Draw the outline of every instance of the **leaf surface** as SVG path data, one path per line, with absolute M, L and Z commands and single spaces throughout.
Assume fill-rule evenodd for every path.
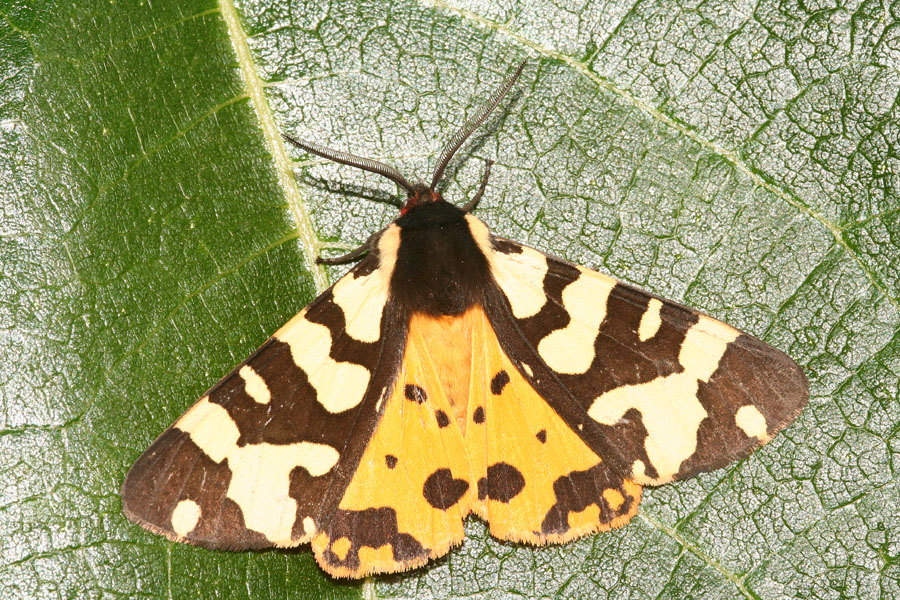
M 773 3 L 496 3 L 453 1 L 340 3 L 263 1 L 262 2 L 0 3 L 0 313 L 0 586 L 12 597 L 270 598 L 548 596 L 595 598 L 888 598 L 900 596 L 900 335 L 900 12 L 871 1 L 838 7 Z M 320 573 L 307 549 L 229 554 L 173 544 L 125 521 L 117 493 L 124 474 L 142 450 L 204 391 L 342 272 L 311 268 L 315 254 L 350 249 L 397 215 L 383 200 L 397 191 L 381 179 L 287 150 L 280 131 L 392 163 L 408 177 L 426 179 L 445 139 L 523 57 L 529 64 L 515 93 L 451 164 L 443 193 L 458 204 L 475 193 L 485 157 L 498 161 L 478 215 L 498 232 L 711 313 L 785 350 L 805 368 L 811 382 L 811 404 L 791 427 L 751 458 L 689 481 L 649 490 L 630 526 L 561 546 L 533 548 L 492 541 L 479 521 L 469 520 L 465 545 L 430 567 L 361 584 L 336 582 Z

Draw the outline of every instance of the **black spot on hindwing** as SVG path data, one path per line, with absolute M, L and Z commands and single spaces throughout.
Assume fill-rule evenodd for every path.
M 442 410 L 438 409 L 435 414 L 438 426 L 441 428 L 445 428 L 450 424 L 450 420 L 447 414 Z
M 490 387 L 492 394 L 499 396 L 502 392 L 505 386 L 510 382 L 510 378 L 508 374 L 505 370 L 501 370 L 491 379 Z
M 492 464 L 487 470 L 487 476 L 477 481 L 478 497 L 482 500 L 486 497 L 500 502 L 507 503 L 520 493 L 525 485 L 525 480 L 520 471 L 510 464 L 503 462 Z
M 404 394 L 406 398 L 419 404 L 424 403 L 427 398 L 427 395 L 424 389 L 417 385 L 407 384 L 404 390 Z
M 423 486 L 423 495 L 427 502 L 433 507 L 442 510 L 446 510 L 458 503 L 470 486 L 464 479 L 454 479 L 450 470 L 451 469 L 443 468 L 437 470 L 428 477 Z
M 473 413 L 473 421 L 478 424 L 481 424 L 485 422 L 485 412 L 483 407 L 479 405 Z

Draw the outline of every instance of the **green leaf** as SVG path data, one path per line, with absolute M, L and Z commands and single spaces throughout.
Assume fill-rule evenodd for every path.
M 0 376 L 0 587 L 7 597 L 223 597 L 227 598 L 553 596 L 595 598 L 894 598 L 900 593 L 900 233 L 900 12 L 872 2 L 838 6 L 803 3 L 590 3 L 564 8 L 555 3 L 388 2 L 351 3 L 281 2 L 26 3 L 7 0 L 0 4 Z M 536 549 L 492 541 L 479 521 L 469 520 L 465 545 L 425 569 L 359 584 L 335 582 L 319 572 L 307 549 L 229 554 L 173 544 L 125 521 L 117 493 L 125 472 L 145 447 L 205 390 L 339 274 L 309 268 L 318 251 L 352 246 L 396 216 L 393 207 L 365 200 L 395 192 L 379 178 L 288 152 L 277 135 L 282 131 L 390 162 L 406 175 L 424 177 L 446 137 L 523 56 L 529 63 L 516 94 L 452 163 L 444 196 L 460 204 L 475 191 L 485 157 L 498 161 L 478 215 L 498 232 L 712 313 L 788 352 L 804 366 L 811 382 L 812 401 L 793 426 L 749 459 L 695 479 L 646 491 L 640 514 L 626 528 L 564 545 Z

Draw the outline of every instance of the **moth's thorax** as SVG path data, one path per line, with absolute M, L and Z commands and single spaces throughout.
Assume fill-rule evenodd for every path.
M 440 193 L 435 191 L 420 183 L 415 185 L 413 189 L 413 193 L 409 196 L 401 209 L 401 214 L 405 214 L 411 209 L 423 205 L 442 202 L 444 201 Z
M 396 224 L 400 229 L 400 242 L 391 282 L 391 295 L 408 314 L 416 312 L 434 316 L 462 314 L 469 308 L 483 301 L 484 294 L 491 281 L 487 259 L 473 237 L 464 210 L 442 200 L 412 207 L 397 220 Z

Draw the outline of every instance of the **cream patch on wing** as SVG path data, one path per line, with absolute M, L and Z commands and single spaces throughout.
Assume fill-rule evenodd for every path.
M 645 470 L 646 466 L 642 460 L 638 459 L 633 462 L 632 467 L 632 474 L 635 480 L 639 480 L 646 481 Z
M 761 441 L 768 441 L 768 435 L 766 419 L 759 409 L 752 405 L 744 405 L 739 408 L 735 414 L 735 424 L 749 437 L 755 437 Z
M 379 239 L 378 244 L 380 260 L 379 267 L 368 275 L 356 277 L 351 273 L 339 280 L 332 290 L 332 298 L 334 303 L 341 308 L 345 317 L 345 332 L 355 340 L 369 343 L 378 341 L 381 334 L 381 324 L 384 308 L 387 302 L 391 277 L 394 269 L 400 234 L 398 226 L 392 225 L 386 229 Z
M 307 516 L 302 521 L 304 532 L 306 536 L 311 536 L 315 533 L 316 529 L 315 521 L 311 517 Z
M 645 383 L 617 387 L 597 397 L 588 411 L 589 416 L 602 424 L 615 425 L 629 409 L 638 409 L 647 432 L 645 447 L 648 457 L 659 477 L 653 480 L 633 474 L 639 483 L 657 483 L 670 480 L 679 471 L 681 463 L 696 451 L 698 428 L 707 413 L 697 397 L 700 381 L 707 382 L 715 371 L 729 344 L 738 337 L 739 331 L 705 316 L 700 316 L 699 321 L 688 330 L 679 353 L 679 362 L 685 371 L 654 379 Z
M 661 325 L 661 314 L 662 302 L 654 297 L 649 300 L 648 306 L 641 319 L 638 330 L 638 338 L 642 343 L 654 337 L 657 333 Z
M 538 346 L 538 352 L 550 368 L 560 373 L 573 374 L 580 374 L 588 371 L 595 358 L 594 346 L 601 325 L 606 315 L 608 295 L 616 284 L 614 279 L 581 267 L 577 267 L 582 274 L 563 289 L 561 297 L 563 307 L 571 319 L 565 328 L 555 330 L 542 339 Z
M 256 402 L 260 404 L 269 404 L 271 397 L 270 390 L 262 377 L 249 365 L 245 364 L 239 371 L 240 377 L 244 380 L 246 393 Z
M 173 426 L 188 434 L 193 442 L 215 462 L 220 463 L 227 458 L 231 476 L 226 496 L 236 502 L 243 514 L 246 528 L 263 533 L 274 545 L 292 545 L 291 532 L 296 518 L 297 502 L 289 496 L 290 472 L 297 467 L 304 467 L 314 478 L 330 471 L 338 461 L 339 452 L 328 445 L 309 442 L 275 445 L 266 443 L 238 446 L 239 432 L 238 427 L 225 408 L 209 401 L 208 397 L 203 397 Z
M 547 299 L 543 287 L 543 281 L 548 269 L 546 258 L 542 253 L 521 245 L 522 252 L 509 254 L 495 251 L 490 243 L 490 234 L 486 225 L 472 215 L 465 215 L 474 240 L 488 260 L 492 275 L 508 300 L 514 316 L 520 320 L 537 314 L 545 304 Z
M 172 530 L 181 537 L 186 537 L 195 527 L 201 515 L 201 507 L 194 501 L 189 499 L 185 499 L 178 502 L 173 512 L 171 518 Z
M 314 477 L 320 476 L 331 470 L 339 458 L 338 451 L 327 445 L 308 442 L 301 442 L 292 444 L 276 445 L 265 443 L 249 445 L 239 448 L 235 447 L 233 453 L 228 457 L 232 475 L 227 494 L 242 510 L 246 528 L 263 533 L 274 545 L 290 545 L 295 543 L 290 536 L 297 516 L 297 503 L 289 494 L 291 471 L 297 467 L 303 467 Z
M 174 427 L 189 434 L 192 441 L 199 447 L 215 462 L 221 463 L 236 446 L 240 435 L 237 425 L 225 409 L 220 405 L 210 402 L 208 396 L 204 396 L 197 402 L 181 417 L 175 422 Z
M 332 339 L 329 327 L 306 320 L 301 312 L 300 318 L 295 317 L 288 327 L 284 327 L 277 332 L 274 337 L 290 346 L 293 360 L 306 374 L 309 382 L 316 391 L 316 400 L 327 410 L 332 413 L 339 413 L 355 407 L 362 401 L 369 383 L 370 373 L 368 369 L 355 363 L 335 361 L 330 355 Z

